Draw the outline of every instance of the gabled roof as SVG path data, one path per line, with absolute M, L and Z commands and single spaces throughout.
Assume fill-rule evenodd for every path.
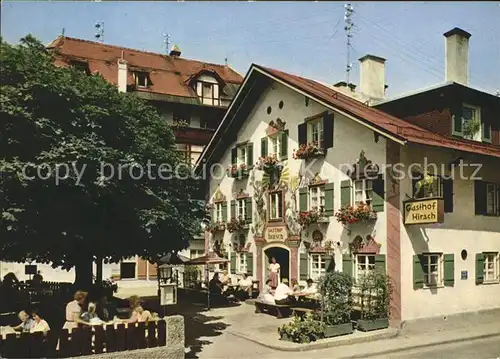
M 232 136 L 224 136 L 224 140 L 231 140 L 235 136 L 230 130 L 239 128 L 239 123 L 233 124 L 235 118 L 239 121 L 245 121 L 245 116 L 236 116 L 258 78 L 265 78 L 279 82 L 289 88 L 306 96 L 330 109 L 341 113 L 351 119 L 400 144 L 412 143 L 439 147 L 491 156 L 500 157 L 500 148 L 492 145 L 466 140 L 451 139 L 432 132 L 372 107 L 366 105 L 316 81 L 286 73 L 281 71 L 252 64 L 244 80 L 216 132 L 197 163 L 204 161 L 212 162 L 214 153 L 222 143 L 222 136 L 227 133 Z
M 241 84 L 243 80 L 242 76 L 228 66 L 187 59 L 182 57 L 172 56 L 127 48 L 79 39 L 60 36 L 47 46 L 56 51 L 56 65 L 68 65 L 72 60 L 83 61 L 87 62 L 91 73 L 99 72 L 108 82 L 116 85 L 118 78 L 118 59 L 123 58 L 127 61 L 129 69 L 148 72 L 152 83 L 151 87 L 136 90 L 174 96 L 191 97 L 196 97 L 196 93 L 189 85 L 188 79 L 203 71 L 214 73 L 227 84 L 236 85 Z M 131 85 L 135 83 L 132 75 L 129 71 L 128 84 Z

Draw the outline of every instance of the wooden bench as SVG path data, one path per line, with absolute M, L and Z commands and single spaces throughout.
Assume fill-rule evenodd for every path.
M 255 313 L 265 313 L 269 314 L 274 315 L 279 319 L 282 318 L 289 317 L 291 313 L 291 306 L 289 305 L 283 305 L 266 303 L 259 301 L 255 301 Z
M 295 308 L 291 308 L 292 314 L 293 316 L 297 316 L 302 317 L 306 314 L 309 313 L 313 313 L 314 311 L 314 310 L 309 308 L 293 307 Z

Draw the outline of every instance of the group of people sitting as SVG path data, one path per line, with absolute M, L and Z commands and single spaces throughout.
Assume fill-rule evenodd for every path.
M 18 317 L 22 323 L 12 328 L 16 331 L 31 333 L 40 332 L 46 332 L 50 330 L 50 326 L 41 316 L 39 312 L 35 310 L 31 311 L 31 317 L 27 312 L 23 310 L 23 311 L 19 312 Z
M 252 278 L 245 273 L 243 273 L 242 278 L 238 282 L 236 287 L 231 285 L 232 284 L 231 279 L 228 274 L 226 270 L 224 270 L 222 278 L 219 277 L 219 273 L 215 273 L 212 278 L 209 282 L 209 290 L 211 295 L 221 296 L 229 299 L 233 299 L 236 301 L 243 301 L 251 297 L 252 293 L 253 283 Z
M 311 278 L 307 279 L 307 288 L 301 289 L 296 279 L 292 279 L 290 286 L 288 279 L 284 278 L 274 289 L 271 285 L 272 280 L 268 279 L 257 299 L 265 303 L 283 305 L 290 305 L 295 303 L 298 298 L 309 297 L 314 297 L 319 293 L 316 286 Z

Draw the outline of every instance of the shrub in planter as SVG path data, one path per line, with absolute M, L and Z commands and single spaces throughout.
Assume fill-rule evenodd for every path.
M 389 326 L 390 302 L 393 288 L 390 279 L 386 274 L 379 271 L 373 271 L 360 278 L 358 286 L 360 293 L 360 308 L 361 306 L 360 318 L 357 322 L 357 329 L 363 331 L 368 331 L 386 328 Z
M 308 343 L 317 339 L 321 337 L 324 331 L 324 327 L 321 322 L 317 321 L 311 313 L 307 313 L 303 318 L 295 317 L 289 323 L 285 324 L 278 328 L 278 332 L 281 340 L 287 340 L 292 341 L 298 343 Z
M 353 331 L 351 320 L 352 302 L 352 290 L 353 284 L 351 276 L 345 273 L 333 271 L 335 272 L 328 272 L 320 279 L 320 292 L 322 296 L 322 300 L 321 307 L 324 326 L 324 337 L 330 337 L 347 334 L 351 334 Z

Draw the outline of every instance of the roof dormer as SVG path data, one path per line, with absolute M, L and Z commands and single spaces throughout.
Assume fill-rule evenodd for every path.
M 201 103 L 205 105 L 217 106 L 221 106 L 220 97 L 223 87 L 224 89 L 225 84 L 221 77 L 214 71 L 206 70 L 202 70 L 192 76 L 188 80 L 191 85 L 195 91 Z

